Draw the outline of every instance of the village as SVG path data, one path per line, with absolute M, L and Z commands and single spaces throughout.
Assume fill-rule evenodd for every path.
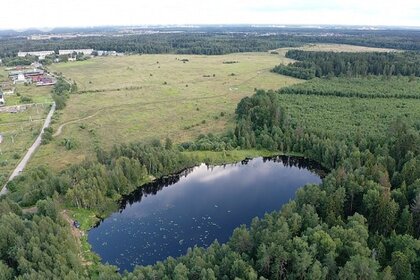
M 56 82 L 56 78 L 55 78 L 45 70 L 43 68 L 42 64 L 38 62 L 35 62 L 28 66 L 21 66 L 9 67 L 5 68 L 5 71 L 8 71 L 8 80 L 0 82 L 0 106 L 5 106 L 7 103 L 7 96 L 12 96 L 16 94 L 16 85 L 26 85 L 28 86 L 32 84 L 38 87 L 45 86 L 53 86 Z
M 94 56 L 122 56 L 123 54 L 112 51 L 108 51 L 89 49 L 64 49 L 57 52 L 53 51 L 36 51 L 28 52 L 18 51 L 16 65 L 14 66 L 5 67 L 4 70 L 8 72 L 8 79 L 2 81 L 0 78 L 0 107 L 7 106 L 7 96 L 11 96 L 15 94 L 17 85 L 34 85 L 38 87 L 49 86 L 55 85 L 57 81 L 53 74 L 49 73 L 43 66 L 53 63 L 78 61 L 88 59 Z M 29 65 L 25 65 L 26 59 L 34 60 Z M 19 59 L 22 59 L 22 63 L 19 63 Z M 0 59 L 0 65 L 2 65 L 2 61 Z M 11 111 L 9 110 L 0 110 L 3 111 Z

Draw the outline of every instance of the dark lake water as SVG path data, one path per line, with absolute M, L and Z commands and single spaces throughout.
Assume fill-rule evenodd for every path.
M 221 166 L 209 167 L 203 164 L 178 174 L 147 185 L 128 197 L 122 202 L 121 209 L 104 220 L 89 232 L 88 238 L 93 250 L 100 255 L 103 261 L 117 266 L 122 270 L 132 270 L 135 265 L 149 265 L 165 259 L 169 256 L 175 257 L 186 253 L 187 249 L 195 245 L 207 247 L 216 239 L 222 243 L 226 242 L 235 228 L 242 224 L 249 225 L 254 216 L 262 217 L 265 213 L 280 209 L 282 205 L 292 199 L 298 188 L 309 183 L 320 184 L 322 172 L 315 163 L 299 158 L 283 157 L 259 158 Z

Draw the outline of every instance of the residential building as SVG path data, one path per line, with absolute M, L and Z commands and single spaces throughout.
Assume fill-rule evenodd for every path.
M 92 49 L 69 49 L 67 50 L 59 50 L 59 55 L 72 55 L 74 53 L 81 53 L 85 55 L 92 55 L 92 54 L 94 50 Z
M 51 55 L 56 53 L 53 51 L 35 51 L 33 52 L 18 52 L 18 57 L 24 57 L 28 55 L 33 56 L 39 57 L 37 58 L 40 60 L 46 59 L 45 58 L 46 56 Z

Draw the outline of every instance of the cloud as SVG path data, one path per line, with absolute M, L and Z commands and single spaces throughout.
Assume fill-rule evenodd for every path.
M 401 0 L 397 2 L 388 0 L 327 0 L 323 1 L 301 0 L 259 0 L 218 0 L 206 1 L 184 0 L 173 1 L 167 0 L 142 1 L 120 0 L 74 0 L 70 2 L 61 0 L 41 0 L 35 1 L 22 0 L 15 2 L 6 0 L 1 6 L 0 29 L 13 28 L 71 26 L 122 25 L 157 24 L 230 24 L 239 23 L 262 24 L 339 24 L 362 25 L 407 25 L 420 26 L 420 0 Z

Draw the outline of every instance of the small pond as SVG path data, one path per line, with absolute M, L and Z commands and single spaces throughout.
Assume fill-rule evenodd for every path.
M 265 213 L 280 209 L 282 205 L 292 199 L 297 189 L 309 183 L 319 184 L 323 173 L 316 163 L 301 158 L 280 156 L 271 158 L 258 158 L 227 165 L 210 167 L 203 164 L 147 185 L 125 198 L 119 211 L 114 213 L 88 232 L 88 240 L 94 252 L 100 255 L 103 262 L 118 266 L 122 270 L 133 270 L 135 265 L 149 265 L 165 259 L 169 256 L 176 257 L 186 253 L 187 249 L 195 245 L 207 247 L 216 239 L 221 243 L 227 242 L 234 229 L 242 224 L 249 225 L 254 217 L 263 217 Z

